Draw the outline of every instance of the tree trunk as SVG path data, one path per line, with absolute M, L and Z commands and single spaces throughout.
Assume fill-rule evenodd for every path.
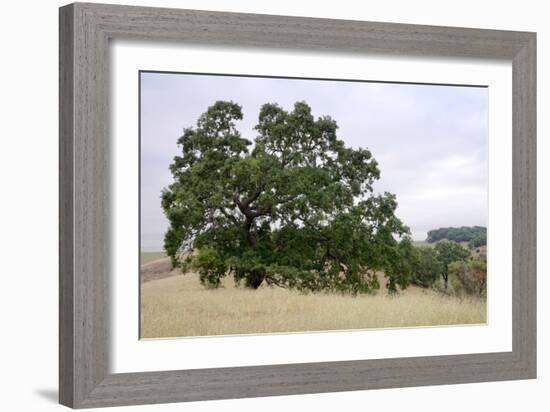
M 445 291 L 448 287 L 448 275 L 444 275 L 444 285 Z
M 248 277 L 247 278 L 247 286 L 253 289 L 258 289 L 262 283 L 265 277 L 265 274 L 261 271 L 251 271 Z
M 245 222 L 244 227 L 246 234 L 247 240 L 252 248 L 254 249 L 257 247 L 258 241 L 257 235 L 253 227 L 254 216 L 253 217 L 245 212 L 246 218 Z M 263 282 L 265 277 L 265 272 L 262 270 L 253 270 L 249 272 L 245 282 L 246 286 L 252 289 L 258 289 Z
M 258 242 L 256 234 L 253 229 L 252 226 L 254 218 L 248 218 L 247 216 L 245 223 L 245 230 L 248 242 L 254 248 L 256 247 Z

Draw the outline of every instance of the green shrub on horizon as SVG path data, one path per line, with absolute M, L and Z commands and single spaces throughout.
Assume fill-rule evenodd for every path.
M 469 242 L 471 247 L 473 248 L 486 245 L 487 237 L 487 231 L 486 227 L 478 226 L 474 226 L 470 227 L 466 226 L 460 227 L 448 227 L 436 229 L 428 231 L 426 241 L 429 243 L 437 242 L 444 239 L 457 242 Z

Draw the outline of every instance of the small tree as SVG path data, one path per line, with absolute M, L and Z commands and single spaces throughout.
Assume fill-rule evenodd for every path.
M 486 262 L 479 260 L 471 260 L 467 262 L 461 261 L 452 262 L 449 266 L 449 274 L 457 279 L 459 283 L 459 290 L 455 290 L 455 293 L 463 293 L 469 295 L 475 295 L 480 297 L 486 295 L 487 279 L 487 269 Z
M 436 244 L 434 248 L 437 253 L 438 260 L 442 263 L 442 276 L 444 280 L 444 286 L 446 290 L 448 286 L 449 272 L 449 264 L 453 262 L 460 261 L 464 261 L 470 256 L 470 252 L 460 244 L 454 241 L 442 240 Z
M 411 276 L 411 283 L 424 288 L 427 288 L 431 287 L 443 272 L 443 266 L 441 262 L 438 258 L 438 253 L 433 247 L 417 247 L 414 251 L 413 269 Z
M 391 264 L 391 256 L 399 256 L 397 239 L 409 231 L 395 215 L 397 204 L 395 196 L 389 193 L 373 195 L 373 184 L 380 176 L 379 166 L 369 150 L 346 147 L 343 141 L 337 138 L 337 123 L 326 115 L 315 120 L 307 103 L 297 102 L 290 113 L 273 103 L 261 106 L 254 143 L 240 136 L 235 122 L 243 118 L 241 107 L 233 102 L 218 101 L 199 117 L 196 128 L 187 128 L 178 140 L 181 151 L 170 166 L 174 181 L 162 194 L 162 206 L 171 225 L 165 236 L 165 249 L 175 265 L 196 270 L 203 284 L 215 287 L 221 284 L 221 279 L 231 273 L 237 283 L 256 289 L 263 283 L 309 291 L 329 288 L 354 293 L 369 292 L 379 287 L 376 270 L 386 270 L 391 285 L 405 285 L 400 269 Z M 182 262 L 183 251 L 188 251 L 186 259 Z
M 398 291 L 397 287 L 402 289 L 406 289 L 410 283 L 415 269 L 416 253 L 416 249 L 412 244 L 410 237 L 406 236 L 395 246 L 397 247 L 392 248 L 386 256 L 387 262 L 385 266 L 388 279 L 386 286 L 390 294 L 396 293 Z

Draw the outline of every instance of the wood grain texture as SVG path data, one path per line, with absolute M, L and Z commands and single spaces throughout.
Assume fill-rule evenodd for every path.
M 107 220 L 108 180 L 107 109 L 108 105 L 107 62 L 107 38 L 97 31 L 95 22 L 87 18 L 85 8 L 75 5 L 60 9 L 61 37 L 63 53 L 60 96 L 71 96 L 69 101 L 61 101 L 62 106 L 60 124 L 61 133 L 60 140 L 62 151 L 60 159 L 63 178 L 67 182 L 61 191 L 62 203 L 68 205 L 61 209 L 60 224 L 62 243 L 60 264 L 61 288 L 60 315 L 62 319 L 60 326 L 60 375 L 64 387 L 60 389 L 60 401 L 64 404 L 77 406 L 87 399 L 94 388 L 105 379 L 107 368 L 107 297 L 108 237 Z M 70 237 L 64 238 L 66 230 L 70 230 Z
M 534 33 L 259 15 L 77 3 L 60 8 L 60 403 L 76 408 L 294 394 L 534 378 L 536 373 L 536 37 Z M 375 53 L 466 58 L 494 58 L 512 61 L 513 69 L 513 351 L 500 353 L 244 367 L 122 374 L 109 374 L 108 332 L 109 260 L 109 123 L 108 112 L 109 40 L 117 38 L 180 42 L 198 44 L 290 49 L 300 52 L 311 50 L 344 53 Z
M 536 233 L 536 69 L 536 36 L 531 37 L 513 59 L 513 126 L 513 254 L 513 352 L 518 352 L 522 365 L 536 375 Z
M 59 26 L 59 62 L 60 66 L 59 81 L 59 131 L 60 135 L 59 150 L 59 262 L 60 269 L 59 274 L 59 398 L 62 403 L 73 404 L 73 388 L 74 374 L 73 359 L 74 355 L 73 346 L 74 333 L 73 322 L 73 234 L 74 230 L 73 223 L 73 123 L 74 102 L 73 97 L 73 37 L 74 21 L 68 8 L 60 13 Z

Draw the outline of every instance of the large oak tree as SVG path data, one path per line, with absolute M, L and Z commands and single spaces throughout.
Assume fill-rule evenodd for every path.
M 234 102 L 218 101 L 199 117 L 196 127 L 186 129 L 178 141 L 181 151 L 170 166 L 174 181 L 162 194 L 162 206 L 171 225 L 165 236 L 165 249 L 173 262 L 185 271 L 196 270 L 204 286 L 217 287 L 225 276 L 232 275 L 236 282 L 255 289 L 263 283 L 308 291 L 329 289 L 354 293 L 370 292 L 380 287 L 376 271 L 385 271 L 392 292 L 397 286 L 406 287 L 409 278 L 398 264 L 400 253 L 398 238 L 407 236 L 408 228 L 394 215 L 397 204 L 395 196 L 389 193 L 373 194 L 373 184 L 380 176 L 379 166 L 369 150 L 346 147 L 343 141 L 337 138 L 337 123 L 327 115 L 315 119 L 306 102 L 297 102 L 289 113 L 275 103 L 261 106 L 254 142 L 242 137 L 235 124 L 243 118 L 241 107 Z

